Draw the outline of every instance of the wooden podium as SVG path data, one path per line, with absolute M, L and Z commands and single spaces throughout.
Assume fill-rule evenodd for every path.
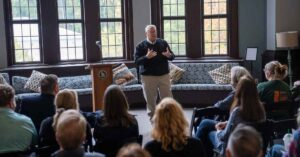
M 113 74 L 112 70 L 113 64 L 91 64 L 86 68 L 91 70 L 92 84 L 93 91 L 92 95 L 93 101 L 93 111 L 100 110 L 104 109 L 103 108 L 103 101 L 104 93 L 107 87 L 112 84 L 113 80 Z

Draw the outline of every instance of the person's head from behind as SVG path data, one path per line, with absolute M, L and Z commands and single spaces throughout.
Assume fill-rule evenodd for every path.
M 232 84 L 233 88 L 237 88 L 236 87 L 241 77 L 245 75 L 251 76 L 251 75 L 246 68 L 245 68 L 241 66 L 233 66 L 231 69 L 231 86 Z
M 287 75 L 288 71 L 288 67 L 286 65 L 282 65 L 280 62 L 276 61 L 272 61 L 268 63 L 265 66 L 264 70 L 266 79 L 270 81 L 271 80 L 283 80 Z
M 79 110 L 79 105 L 76 91 L 68 89 L 64 89 L 64 90 L 59 91 L 55 97 L 56 114 L 54 116 L 53 124 L 52 124 L 54 128 L 56 128 L 58 120 L 58 117 L 59 119 L 61 113 L 66 110 L 72 109 L 77 110 Z
M 259 99 L 257 88 L 254 79 L 250 76 L 244 75 L 246 76 L 241 77 L 237 85 L 233 103 L 231 107 L 231 110 L 238 106 L 241 108 L 242 115 L 243 120 L 250 122 L 255 122 L 255 121 L 263 119 L 265 116 L 265 112 L 263 107 Z
M 14 100 L 15 92 L 14 90 L 10 85 L 6 84 L 0 84 L 0 107 L 5 107 L 10 108 L 14 110 L 15 108 L 15 98 Z
M 154 140 L 162 142 L 162 149 L 167 150 L 171 148 L 175 150 L 179 150 L 183 148 L 183 147 L 186 143 L 188 135 L 188 123 L 184 115 L 183 110 L 181 106 L 177 101 L 172 98 L 164 98 L 156 107 L 154 115 L 152 121 L 153 119 L 153 125 L 152 136 Z
M 59 91 L 56 96 L 55 99 L 55 104 L 57 109 L 60 108 L 62 108 L 66 110 L 71 109 L 79 110 L 79 106 L 77 92 L 74 90 L 69 89 L 65 89 L 60 91 Z
M 56 128 L 56 139 L 62 150 L 73 150 L 79 148 L 81 144 L 82 144 L 86 137 L 86 127 L 87 123 L 84 117 L 76 110 L 69 110 L 65 111 L 59 116 Z
M 50 74 L 48 75 L 44 78 L 42 79 L 40 83 L 41 89 L 41 93 L 48 94 L 56 95 L 58 93 L 59 89 L 58 84 L 58 80 L 57 76 L 53 74 Z
M 129 145 L 122 147 L 119 151 L 116 157 L 151 157 L 151 155 L 139 145 L 137 144 L 129 144 Z
M 129 123 L 125 122 L 128 120 L 123 121 L 123 120 L 127 118 L 128 119 L 128 111 L 129 107 L 126 96 L 125 95 L 121 88 L 117 85 L 111 85 L 105 90 L 103 102 L 104 104 L 104 116 L 107 121 L 108 122 L 113 126 L 120 123 L 121 121 L 122 125 L 126 125 Z
M 146 36 L 148 39 L 149 40 L 152 42 L 154 42 L 157 38 L 157 33 L 156 26 L 154 25 L 147 25 L 145 28 L 145 32 Z
M 226 156 L 229 157 L 262 157 L 263 155 L 263 146 L 262 139 L 259 133 L 253 128 L 252 127 L 241 124 L 239 124 L 231 134 L 229 138 L 226 150 Z

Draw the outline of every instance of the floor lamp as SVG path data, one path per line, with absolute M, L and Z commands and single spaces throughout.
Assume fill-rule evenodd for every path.
M 292 62 L 291 49 L 298 47 L 298 32 L 296 31 L 292 31 L 290 32 L 282 32 L 276 33 L 276 42 L 277 48 L 281 48 L 289 50 L 288 51 L 288 58 L 287 56 L 288 64 L 288 72 L 290 88 L 292 88 L 293 84 L 292 80 L 293 76 L 292 67 Z

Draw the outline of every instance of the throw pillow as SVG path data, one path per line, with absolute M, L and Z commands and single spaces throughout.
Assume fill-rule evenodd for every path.
M 8 84 L 2 74 L 0 72 L 0 84 Z
M 186 70 L 182 69 L 179 67 L 171 63 L 169 63 L 170 70 L 169 74 L 170 76 L 170 80 L 172 84 L 175 84 L 183 75 L 185 71 Z
M 209 74 L 216 84 L 230 84 L 231 76 L 230 74 L 231 66 L 230 64 L 224 64 L 224 65 L 218 68 L 208 72 Z
M 35 92 L 40 92 L 40 82 L 44 77 L 45 79 L 46 74 L 39 72 L 35 70 L 33 70 L 31 75 L 26 83 L 24 87 L 25 89 L 29 89 Z
M 122 85 L 132 84 L 133 82 L 137 82 L 137 79 L 135 77 L 124 63 L 122 63 L 122 64 L 116 67 L 112 70 L 113 72 L 113 81 L 115 84 Z

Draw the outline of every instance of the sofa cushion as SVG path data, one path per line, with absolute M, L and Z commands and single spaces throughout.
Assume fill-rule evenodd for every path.
M 169 63 L 170 70 L 169 74 L 170 76 L 170 80 L 172 84 L 176 83 L 183 75 L 185 71 L 186 70 L 182 69 L 175 65 L 171 63 Z
M 28 80 L 28 78 L 27 77 L 17 76 L 13 76 L 12 79 L 12 85 L 15 90 L 16 94 L 25 93 L 32 93 L 32 91 L 28 89 L 25 89 L 24 87 L 26 83 Z
M 231 65 L 229 64 L 224 64 L 224 65 L 220 67 L 215 69 L 208 72 L 216 84 L 229 84 L 231 79 L 230 70 L 231 72 Z
M 124 91 L 135 91 L 142 90 L 142 85 L 140 84 L 135 84 L 133 85 L 123 86 L 120 88 Z
M 8 75 L 7 73 L 0 73 L 0 84 L 8 84 L 9 82 L 9 78 L 7 81 L 6 79 L 8 78 L 5 78 L 5 75 L 9 76 Z
M 223 63 L 177 63 L 176 65 L 181 68 L 185 70 L 185 72 L 180 80 L 178 80 L 177 84 L 215 84 L 215 83 L 210 76 L 208 72 L 221 66 L 225 64 Z M 238 65 L 238 63 L 227 63 L 230 64 L 232 66 Z
M 79 89 L 92 88 L 92 84 L 91 77 L 90 75 L 83 75 L 79 76 L 75 76 L 63 77 L 59 77 L 58 80 L 59 88 L 62 89 Z
M 113 81 L 115 84 L 122 85 L 135 84 L 133 83 L 137 82 L 137 78 L 135 77 L 124 63 L 120 64 L 122 65 L 116 67 L 112 70 L 113 72 Z
M 210 84 L 175 84 L 171 86 L 171 89 L 174 90 L 227 90 L 231 91 L 232 90 L 232 86 L 230 85 L 226 85 Z
M 26 83 L 24 87 L 25 89 L 29 89 L 35 92 L 40 92 L 40 84 L 41 80 L 43 80 L 47 75 L 38 71 L 34 70 L 33 70 L 31 75 Z

